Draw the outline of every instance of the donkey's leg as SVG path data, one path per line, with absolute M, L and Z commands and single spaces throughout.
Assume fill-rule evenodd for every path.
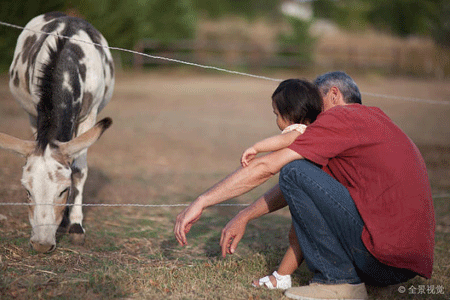
M 70 224 L 69 231 L 69 235 L 72 243 L 79 244 L 83 244 L 85 237 L 85 231 L 82 226 L 83 216 L 82 208 L 84 184 L 85 184 L 88 172 L 87 159 L 87 149 L 84 149 L 76 158 L 72 164 L 72 194 L 74 206 L 72 208 L 69 215 Z M 91 113 L 78 127 L 78 132 L 77 136 L 87 131 L 95 125 L 96 117 L 96 113 Z
M 88 171 L 87 162 L 87 150 L 84 150 L 81 155 L 77 157 L 74 161 L 72 165 L 72 191 L 73 203 L 74 205 L 71 209 L 69 216 L 70 225 L 69 230 L 69 235 L 72 243 L 77 244 L 83 244 L 85 237 L 85 231 L 82 225 L 83 218 L 82 205 L 82 201 L 84 185 L 86 180 Z

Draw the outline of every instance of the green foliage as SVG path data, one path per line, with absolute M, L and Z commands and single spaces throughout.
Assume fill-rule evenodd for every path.
M 368 11 L 371 9 L 372 5 L 364 0 L 335 1 L 325 0 L 318 0 L 313 2 L 313 7 L 315 16 L 319 18 L 329 19 L 332 20 L 343 28 L 352 30 L 364 28 L 368 24 L 367 15 Z
M 139 40 L 147 38 L 157 39 L 166 42 L 173 40 L 185 38 L 192 38 L 195 34 L 197 20 L 195 11 L 190 0 L 176 0 L 172 1 L 158 0 L 80 0 L 79 10 L 81 14 L 95 26 L 105 36 L 110 46 L 132 49 Z M 120 52 L 123 58 L 130 54 Z
M 429 21 L 436 1 L 410 0 L 381 0 L 383 1 L 378 1 L 377 6 L 373 7 L 368 14 L 368 18 L 371 23 L 375 25 L 389 28 L 392 32 L 401 36 L 406 36 L 412 34 L 424 34 L 429 33 Z
M 442 46 L 450 48 L 450 1 L 441 0 L 439 4 L 436 6 L 434 15 L 436 18 L 432 18 L 432 22 L 433 26 L 432 31 L 432 35 L 435 41 Z
M 152 37 L 163 41 L 184 38 L 194 38 L 195 33 L 197 18 L 191 2 L 190 0 L 180 0 L 174 1 L 156 0 L 149 1 L 149 7 L 147 10 L 149 19 L 147 19 L 148 23 L 152 23 L 154 30 L 150 33 Z
M 132 49 L 137 41 L 144 38 L 154 38 L 165 41 L 183 38 L 192 38 L 195 34 L 197 20 L 194 8 L 190 0 L 174 0 L 170 1 L 160 0 L 72 0 L 70 7 L 65 0 L 31 0 L 17 1 L 9 0 L 1 2 L 0 20 L 16 25 L 23 26 L 34 17 L 40 14 L 52 11 L 72 9 L 95 26 L 105 37 L 108 41 L 110 46 Z M 20 30 L 0 26 L 0 64 L 1 70 L 7 70 L 12 59 L 15 46 Z
M 80 0 L 78 7 L 79 13 L 103 34 L 108 41 L 110 46 L 125 47 L 133 46 L 133 42 L 138 38 L 138 34 L 139 24 L 142 18 L 142 14 L 139 10 L 138 2 L 134 1 L 106 0 Z
M 19 1 L 13 0 L 1 0 L 0 3 L 1 8 L 0 11 L 0 21 L 16 25 L 23 26 L 34 17 L 42 13 L 57 10 L 63 10 L 65 7 L 65 0 L 23 0 Z M 21 31 L 10 27 L 0 26 L 0 72 L 8 69 L 13 56 L 16 41 Z
M 196 10 L 204 14 L 213 19 L 219 18 L 228 15 L 238 15 L 246 17 L 250 19 L 260 16 L 269 16 L 273 17 L 281 1 L 265 0 L 192 0 L 193 3 Z
M 315 43 L 315 39 L 310 36 L 309 33 L 310 22 L 304 21 L 297 18 L 290 17 L 286 17 L 287 22 L 290 24 L 292 30 L 290 34 L 284 34 L 279 37 L 279 41 L 283 44 L 295 47 L 296 49 L 296 56 L 302 61 L 306 63 L 311 61 L 311 56 L 313 48 Z
M 73 0 L 69 2 L 64 0 L 1 0 L 0 21 L 23 26 L 31 19 L 39 14 L 51 11 L 72 9 L 99 29 L 106 38 L 111 46 L 132 49 L 139 40 L 147 38 L 157 39 L 163 42 L 195 37 L 199 13 L 213 19 L 235 14 L 250 19 L 261 17 L 279 20 L 281 15 L 278 9 L 281 1 L 265 0 L 111 0 Z M 450 47 L 450 2 L 446 0 L 351 0 L 345 1 L 317 0 L 312 2 L 315 17 L 330 19 L 346 29 L 354 30 L 363 29 L 369 25 L 402 36 L 413 34 L 430 35 L 442 46 Z M 289 22 L 293 30 L 292 35 L 279 37 L 282 41 L 300 46 L 300 56 L 308 58 L 314 42 L 307 34 L 309 24 L 290 18 Z M 8 69 L 20 30 L 0 25 L 0 72 Z M 126 64 L 130 54 L 119 52 Z
M 450 48 L 450 2 L 446 0 L 381 0 L 377 1 L 365 0 L 334 1 L 328 0 L 318 0 L 313 2 L 314 11 L 316 17 L 331 19 L 342 27 L 348 29 L 359 29 L 363 28 L 369 24 L 379 29 L 391 32 L 400 36 L 407 36 L 412 34 L 431 35 L 437 43 Z

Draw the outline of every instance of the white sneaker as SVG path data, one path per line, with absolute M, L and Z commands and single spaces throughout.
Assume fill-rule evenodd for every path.
M 307 300 L 320 300 L 325 299 L 330 300 L 334 299 L 359 300 L 367 300 L 368 298 L 367 291 L 364 283 L 358 284 L 327 284 L 311 283 L 310 285 L 306 286 L 290 288 L 285 292 L 285 296 L 292 299 Z

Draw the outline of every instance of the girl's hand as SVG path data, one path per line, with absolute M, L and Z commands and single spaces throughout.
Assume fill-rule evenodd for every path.
M 248 166 L 249 162 L 253 159 L 255 158 L 258 153 L 253 147 L 251 147 L 247 149 L 243 152 L 241 159 L 241 163 L 242 167 L 244 167 Z

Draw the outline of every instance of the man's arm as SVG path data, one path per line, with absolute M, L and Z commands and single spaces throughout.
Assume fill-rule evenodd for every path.
M 277 184 L 262 196 L 256 200 L 253 204 L 239 212 L 233 219 L 229 221 L 222 231 L 220 242 L 220 244 L 222 251 L 222 256 L 225 257 L 227 253 L 232 254 L 234 253 L 240 240 L 242 239 L 248 222 L 264 215 L 280 209 L 286 206 L 287 204 L 283 196 L 278 184 Z
M 205 208 L 222 202 L 241 195 L 249 191 L 265 182 L 275 174 L 279 172 L 283 166 L 292 161 L 303 158 L 298 153 L 288 148 L 280 150 L 255 159 L 245 168 L 240 168 L 235 171 L 218 183 L 201 195 L 177 216 L 174 232 L 178 242 L 182 245 L 187 245 L 186 234 L 192 226 L 200 217 L 202 212 Z

